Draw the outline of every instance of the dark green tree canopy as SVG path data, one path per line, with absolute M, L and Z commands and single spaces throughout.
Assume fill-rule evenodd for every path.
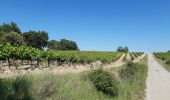
M 76 42 L 64 39 L 62 39 L 61 38 L 60 43 L 61 48 L 59 49 L 64 50 L 78 50 L 78 46 L 77 46 Z
M 22 33 L 20 29 L 17 25 L 16 23 L 12 22 L 10 23 L 4 23 L 1 25 L 0 26 L 0 43 L 9 43 L 13 45 L 15 44 L 19 44 L 20 45 L 25 44 L 29 46 L 31 46 L 35 48 L 42 49 L 46 48 L 48 45 L 48 49 L 55 50 L 79 50 L 78 46 L 77 46 L 76 42 L 64 39 L 62 39 L 59 41 L 54 40 L 48 41 L 49 37 L 48 38 L 48 33 L 43 31 L 30 31 L 23 33 Z
M 117 52 L 129 52 L 129 50 L 127 46 L 123 47 L 121 46 L 117 48 Z
M 12 22 L 10 23 L 6 23 L 8 24 L 4 23 L 1 25 L 0 26 L 0 33 L 4 32 L 5 33 L 15 32 L 19 34 L 23 34 L 22 33 L 20 29 L 17 25 L 16 23 Z
M 17 44 L 21 45 L 25 44 L 23 36 L 22 36 L 19 34 L 15 32 L 9 32 L 11 33 L 4 34 L 3 37 L 0 38 L 0 42 L 3 43 L 10 43 L 12 45 Z
M 48 43 L 48 49 L 53 50 L 59 50 L 60 44 L 60 42 L 55 40 L 50 40 Z
M 77 46 L 76 42 L 64 39 L 62 39 L 59 41 L 53 40 L 49 41 L 48 46 L 49 49 L 54 50 L 79 50 L 78 46 Z
M 20 44 L 18 45 L 23 44 L 24 44 L 24 39 L 22 35 L 22 33 L 19 27 L 18 27 L 16 23 L 12 22 L 10 23 L 4 23 L 1 25 L 0 26 L 0 43 L 9 43 L 13 45 L 14 44 Z
M 49 39 L 48 34 L 49 33 L 42 31 L 37 31 L 39 32 L 34 31 L 31 31 L 23 33 L 23 35 L 25 39 L 26 44 L 29 46 L 36 47 L 34 48 L 42 49 L 46 47 L 48 43 L 48 37 Z

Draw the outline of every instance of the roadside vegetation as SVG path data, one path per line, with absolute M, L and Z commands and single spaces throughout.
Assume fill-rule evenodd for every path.
M 123 66 L 119 68 L 105 69 L 95 69 L 89 72 L 84 72 L 73 74 L 61 74 L 63 75 L 49 73 L 35 74 L 34 75 L 20 76 L 14 78 L 6 79 L 1 79 L 0 82 L 0 88 L 1 92 L 0 94 L 0 98 L 2 98 L 5 100 L 16 100 L 20 99 L 33 100 L 41 99 L 44 100 L 49 99 L 66 100 L 84 100 L 85 98 L 89 100 L 97 100 L 95 99 L 101 100 L 105 99 L 106 100 L 144 100 L 145 94 L 145 83 L 147 72 L 147 67 L 146 58 L 142 62 L 134 64 L 135 63 L 128 62 L 128 64 Z
M 154 56 L 158 62 L 164 66 L 166 70 L 170 72 L 170 52 L 169 51 L 167 52 L 157 52 L 153 53 L 154 55 Z

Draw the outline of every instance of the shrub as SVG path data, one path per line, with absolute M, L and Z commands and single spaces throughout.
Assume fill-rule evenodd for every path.
M 112 76 L 111 73 L 107 72 L 102 69 L 97 69 L 93 71 L 89 74 L 90 81 L 91 80 L 95 87 L 96 87 L 97 91 L 102 92 L 107 95 L 112 96 L 117 96 L 118 94 L 118 87 L 117 89 L 118 82 L 115 77 Z
M 170 58 L 167 58 L 166 61 L 166 63 L 170 65 Z
M 132 61 L 135 59 L 132 55 L 131 60 Z
M 132 62 L 128 62 L 126 67 L 121 70 L 120 71 L 120 76 L 123 78 L 131 77 L 134 76 L 137 70 L 137 68 L 136 64 L 135 64 Z

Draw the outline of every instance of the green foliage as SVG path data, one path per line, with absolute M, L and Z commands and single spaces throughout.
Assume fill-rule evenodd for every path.
M 164 67 L 167 71 L 170 71 L 170 52 L 155 52 L 153 53 L 156 58 L 159 58 L 155 60 L 159 60 L 157 61 L 160 62 Z
M 133 54 L 134 53 L 130 53 L 129 52 L 130 56 L 132 62 L 135 58 Z
M 25 44 L 24 41 L 23 35 L 22 37 L 20 34 L 19 34 L 15 32 L 11 32 L 9 33 L 2 36 L 4 37 L 1 37 L 1 42 L 4 43 L 10 43 L 12 45 L 19 44 L 20 45 Z
M 30 32 L 23 33 L 23 35 L 25 39 L 26 44 L 29 46 L 31 46 L 35 48 L 42 49 L 46 47 L 48 43 L 48 33 L 47 33 L 43 31 L 37 31 L 39 32 L 33 31 L 28 31 Z
M 9 91 L 11 87 L 10 83 L 12 83 L 8 80 L 6 80 L 0 79 L 0 98 L 3 100 L 7 100 L 8 96 L 7 96 Z
M 134 63 L 136 64 L 129 63 L 129 64 L 124 66 L 118 70 L 119 76 L 120 76 L 119 81 L 120 82 L 119 87 L 118 99 L 117 97 L 115 100 L 144 100 L 146 92 L 145 90 L 146 88 L 146 80 L 148 69 L 147 65 L 147 61 L 146 56 L 143 61 L 139 63 Z M 127 67 L 130 66 L 132 67 Z
M 92 71 L 89 75 L 90 80 L 91 80 L 95 87 L 96 87 L 97 91 L 102 92 L 107 95 L 112 96 L 117 96 L 118 94 L 118 87 L 117 89 L 118 82 L 111 73 L 105 71 L 101 69 L 99 69 Z
M 62 39 L 59 41 L 53 40 L 49 41 L 48 46 L 49 49 L 52 50 L 79 50 L 77 45 L 76 42 L 64 39 Z
M 143 54 L 145 53 L 143 52 L 132 52 L 132 55 L 137 58 L 138 57 L 142 55 Z
M 2 33 L 6 34 L 5 33 L 15 32 L 21 35 L 21 33 L 22 33 L 20 29 L 17 25 L 16 23 L 12 22 L 10 23 L 5 24 L 7 23 L 5 23 L 1 25 L 0 26 L 0 33 L 4 32 Z
M 166 59 L 166 63 L 170 65 L 170 57 L 169 57 L 167 58 Z
M 30 99 L 22 98 L 17 99 L 18 100 L 31 100 L 29 99 L 35 100 L 86 100 L 94 100 L 98 99 L 101 100 L 106 99 L 106 95 L 105 97 L 102 93 L 100 96 L 97 92 L 97 91 L 93 85 L 89 80 L 85 78 L 87 75 L 87 73 L 67 74 L 61 74 L 63 75 L 56 74 L 52 74 L 51 72 L 49 73 L 45 73 L 33 75 L 29 75 L 26 77 L 24 77 L 25 82 L 27 82 L 26 84 L 30 84 L 28 85 L 27 85 L 29 90 L 27 95 L 31 98 Z M 4 91 L 0 91 L 3 95 L 2 97 L 0 94 L 0 100 L 16 100 L 16 98 L 16 97 L 13 99 L 7 99 L 12 92 L 12 97 L 14 89 L 12 87 L 12 82 L 16 80 L 14 79 L 3 79 L 3 83 L 1 84 L 2 81 L 0 81 L 0 89 L 2 88 L 6 88 L 6 90 L 3 89 Z M 14 83 L 17 83 L 18 85 L 16 86 L 22 87 L 20 86 L 26 87 L 22 85 L 24 82 L 18 82 L 18 81 Z M 20 92 L 16 93 L 16 96 L 20 95 L 23 95 L 25 91 Z M 21 77 L 19 80 L 22 79 Z M 4 92 L 6 91 L 7 89 L 7 92 Z M 22 90 L 25 88 L 21 89 Z M 26 88 L 25 90 L 27 90 Z M 5 98 L 2 98 L 3 97 Z
M 169 65 L 170 65 L 170 53 L 169 52 L 163 53 L 165 52 L 157 52 L 153 53 L 156 57 L 164 61 Z
M 121 70 L 120 71 L 120 76 L 123 78 L 132 77 L 136 74 L 137 70 L 137 65 L 131 62 L 128 62 L 126 67 Z
M 144 54 L 144 52 L 130 52 L 129 54 L 132 62 L 134 59 L 139 57 L 140 56 Z
M 125 46 L 126 47 L 121 47 L 121 46 L 117 48 L 117 52 L 129 52 L 129 48 Z
M 51 50 L 59 50 L 60 42 L 55 40 L 50 40 L 48 43 L 48 49 Z
M 65 39 L 61 39 L 60 42 L 60 47 L 59 45 L 60 48 L 58 49 L 63 50 L 78 50 L 78 46 L 77 46 L 76 42 L 67 40 Z
M 16 23 L 13 22 L 9 23 L 5 24 L 5 23 L 1 25 L 0 26 L 0 43 L 4 43 L 19 44 L 23 44 L 24 42 L 24 38 L 22 37 L 22 33 L 20 29 L 19 28 Z
M 26 77 L 22 76 L 23 77 L 19 77 L 9 80 L 0 80 L 0 91 L 1 89 L 0 94 L 0 98 L 3 100 L 32 100 L 31 94 L 29 93 L 31 84 L 27 79 Z
M 13 45 L 7 44 L 0 44 L 0 60 L 8 60 L 9 62 L 9 67 L 10 65 L 10 60 L 24 60 L 37 61 L 37 65 L 40 60 L 44 60 L 49 62 L 48 63 L 49 65 L 51 61 L 56 61 L 60 64 L 67 63 L 81 63 L 81 64 L 94 62 L 96 61 L 100 61 L 105 64 L 108 63 L 113 62 L 120 58 L 122 54 L 121 53 L 113 52 L 106 52 L 84 51 L 45 51 L 34 48 L 21 45 L 11 46 Z

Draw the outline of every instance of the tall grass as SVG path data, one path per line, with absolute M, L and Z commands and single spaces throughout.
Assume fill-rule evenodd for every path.
M 34 97 L 36 98 L 34 99 L 39 99 L 43 100 L 50 99 L 48 98 L 55 100 L 82 100 L 86 98 L 86 99 L 90 100 L 94 100 L 97 98 L 99 98 L 95 88 L 91 84 L 86 78 L 86 73 L 82 73 L 80 74 L 75 74 L 57 75 L 53 75 L 51 74 L 32 76 L 32 82 L 34 82 L 34 84 L 32 87 L 33 91 L 35 91 Z
M 115 74 L 113 75 L 119 74 L 113 79 L 117 78 L 115 79 L 120 82 L 116 86 L 117 95 L 112 96 L 108 96 L 106 95 L 102 92 L 98 92 L 95 86 L 89 77 L 89 72 L 85 72 L 73 74 L 70 73 L 61 75 L 57 74 L 48 73 L 44 73 L 35 75 L 21 76 L 16 78 L 0 80 L 0 99 L 5 100 L 143 100 L 145 95 L 145 83 L 147 72 L 146 58 L 145 57 L 145 61 L 142 62 L 134 65 L 136 69 L 134 73 L 132 79 L 132 76 L 120 77 L 120 70 L 124 70 L 129 67 L 126 65 L 120 68 L 115 69 L 111 69 L 106 72 L 110 73 L 108 78 L 106 78 L 110 80 L 110 74 Z M 107 83 L 108 82 L 103 82 L 103 84 Z M 112 81 L 107 81 L 110 82 Z
M 97 99 L 102 100 L 105 98 L 110 98 L 100 93 L 98 93 L 96 89 L 89 80 L 88 77 L 88 73 L 86 72 L 82 73 L 76 74 L 67 74 L 63 75 L 55 74 L 50 73 L 25 76 L 21 76 L 13 79 L 6 79 L 0 80 L 0 100 L 86 100 L 84 99 L 91 100 L 95 100 Z
M 29 92 L 31 84 L 30 82 L 29 82 L 27 77 L 17 77 L 17 78 L 6 80 L 0 80 L 0 98 L 3 100 L 32 100 L 33 98 L 31 96 L 30 92 Z
M 128 65 L 124 66 L 122 70 L 121 68 L 118 72 L 122 72 L 120 71 L 124 70 L 128 71 L 128 75 L 126 73 L 126 76 L 120 77 L 119 77 L 120 82 L 119 87 L 119 93 L 118 97 L 115 98 L 115 100 L 144 100 L 145 96 L 146 80 L 148 67 L 147 69 L 147 59 L 145 56 L 145 59 L 141 62 L 137 64 L 133 64 L 131 67 L 133 66 L 133 68 L 129 68 Z M 127 69 L 128 67 L 128 70 Z

